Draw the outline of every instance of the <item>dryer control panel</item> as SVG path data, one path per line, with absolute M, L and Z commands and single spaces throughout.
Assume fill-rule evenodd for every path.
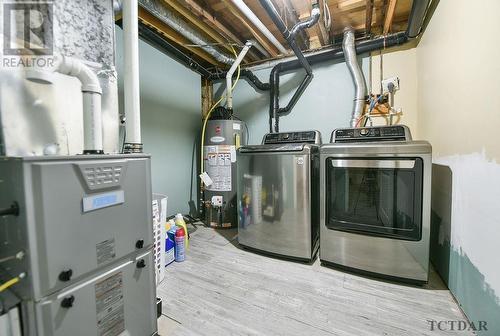
M 266 134 L 263 139 L 262 144 L 274 144 L 297 143 L 302 143 L 321 144 L 321 134 L 317 131 L 299 131 L 295 132 L 290 132 L 270 133 Z
M 404 125 L 395 125 L 393 126 L 367 127 L 355 128 L 349 128 L 337 129 L 332 132 L 331 143 L 347 142 L 384 141 L 411 141 L 412 139 L 410 131 L 408 127 Z

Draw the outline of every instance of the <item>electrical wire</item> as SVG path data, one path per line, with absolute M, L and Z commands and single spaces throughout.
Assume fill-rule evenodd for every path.
M 206 126 L 211 114 L 213 111 L 223 99 L 224 98 L 224 94 L 223 93 L 216 103 L 212 105 L 204 119 L 203 124 L 201 136 L 200 163 L 200 172 L 204 174 L 204 140 L 205 136 Z M 238 82 L 240 77 L 240 65 L 238 65 L 237 72 L 237 77 L 231 88 L 231 90 L 233 90 Z M 236 58 L 237 58 L 237 54 L 234 48 L 234 47 L 231 46 L 231 48 Z M 203 183 L 200 184 L 203 185 Z
M 0 292 L 2 292 L 20 281 L 20 278 L 18 277 L 14 277 L 16 278 L 11 279 L 8 281 L 0 285 Z

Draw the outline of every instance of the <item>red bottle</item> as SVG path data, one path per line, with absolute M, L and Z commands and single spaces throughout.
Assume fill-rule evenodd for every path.
M 184 261 L 185 259 L 185 233 L 184 228 L 181 227 L 176 230 L 175 235 L 175 261 L 180 262 Z

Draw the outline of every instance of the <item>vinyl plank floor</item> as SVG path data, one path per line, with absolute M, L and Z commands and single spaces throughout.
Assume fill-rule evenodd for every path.
M 190 247 L 185 262 L 172 264 L 167 267 L 166 278 L 158 288 L 157 295 L 163 298 L 163 315 L 159 320 L 159 332 L 161 336 L 210 335 L 326 335 L 366 336 L 377 335 L 454 335 L 451 331 L 430 330 L 429 320 L 464 320 L 465 318 L 453 298 L 436 273 L 432 271 L 429 284 L 423 287 L 403 285 L 360 276 L 321 266 L 318 259 L 312 265 L 279 259 L 244 250 L 237 245 L 237 230 L 216 230 L 200 226 L 191 236 Z M 456 334 L 466 335 L 468 333 L 455 331 Z

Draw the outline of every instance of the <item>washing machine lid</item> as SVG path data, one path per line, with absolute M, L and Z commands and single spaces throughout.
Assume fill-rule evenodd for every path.
M 310 130 L 308 131 L 297 131 L 289 132 L 269 133 L 264 136 L 262 141 L 262 145 L 282 144 L 306 144 L 304 143 L 320 145 L 322 144 L 320 131 Z
M 269 133 L 264 136 L 261 145 L 250 145 L 244 146 L 239 149 L 239 153 L 273 152 L 310 152 L 312 148 L 318 148 L 321 143 L 321 135 L 319 131 L 313 131 L 297 131 L 291 132 Z
M 258 145 L 249 145 L 241 147 L 238 151 L 240 153 L 246 153 L 271 152 L 275 153 L 282 152 L 303 152 L 307 151 L 308 152 L 314 147 L 319 147 L 316 145 L 312 144 L 298 143 L 300 144 L 293 143 L 288 144 L 280 144 Z

